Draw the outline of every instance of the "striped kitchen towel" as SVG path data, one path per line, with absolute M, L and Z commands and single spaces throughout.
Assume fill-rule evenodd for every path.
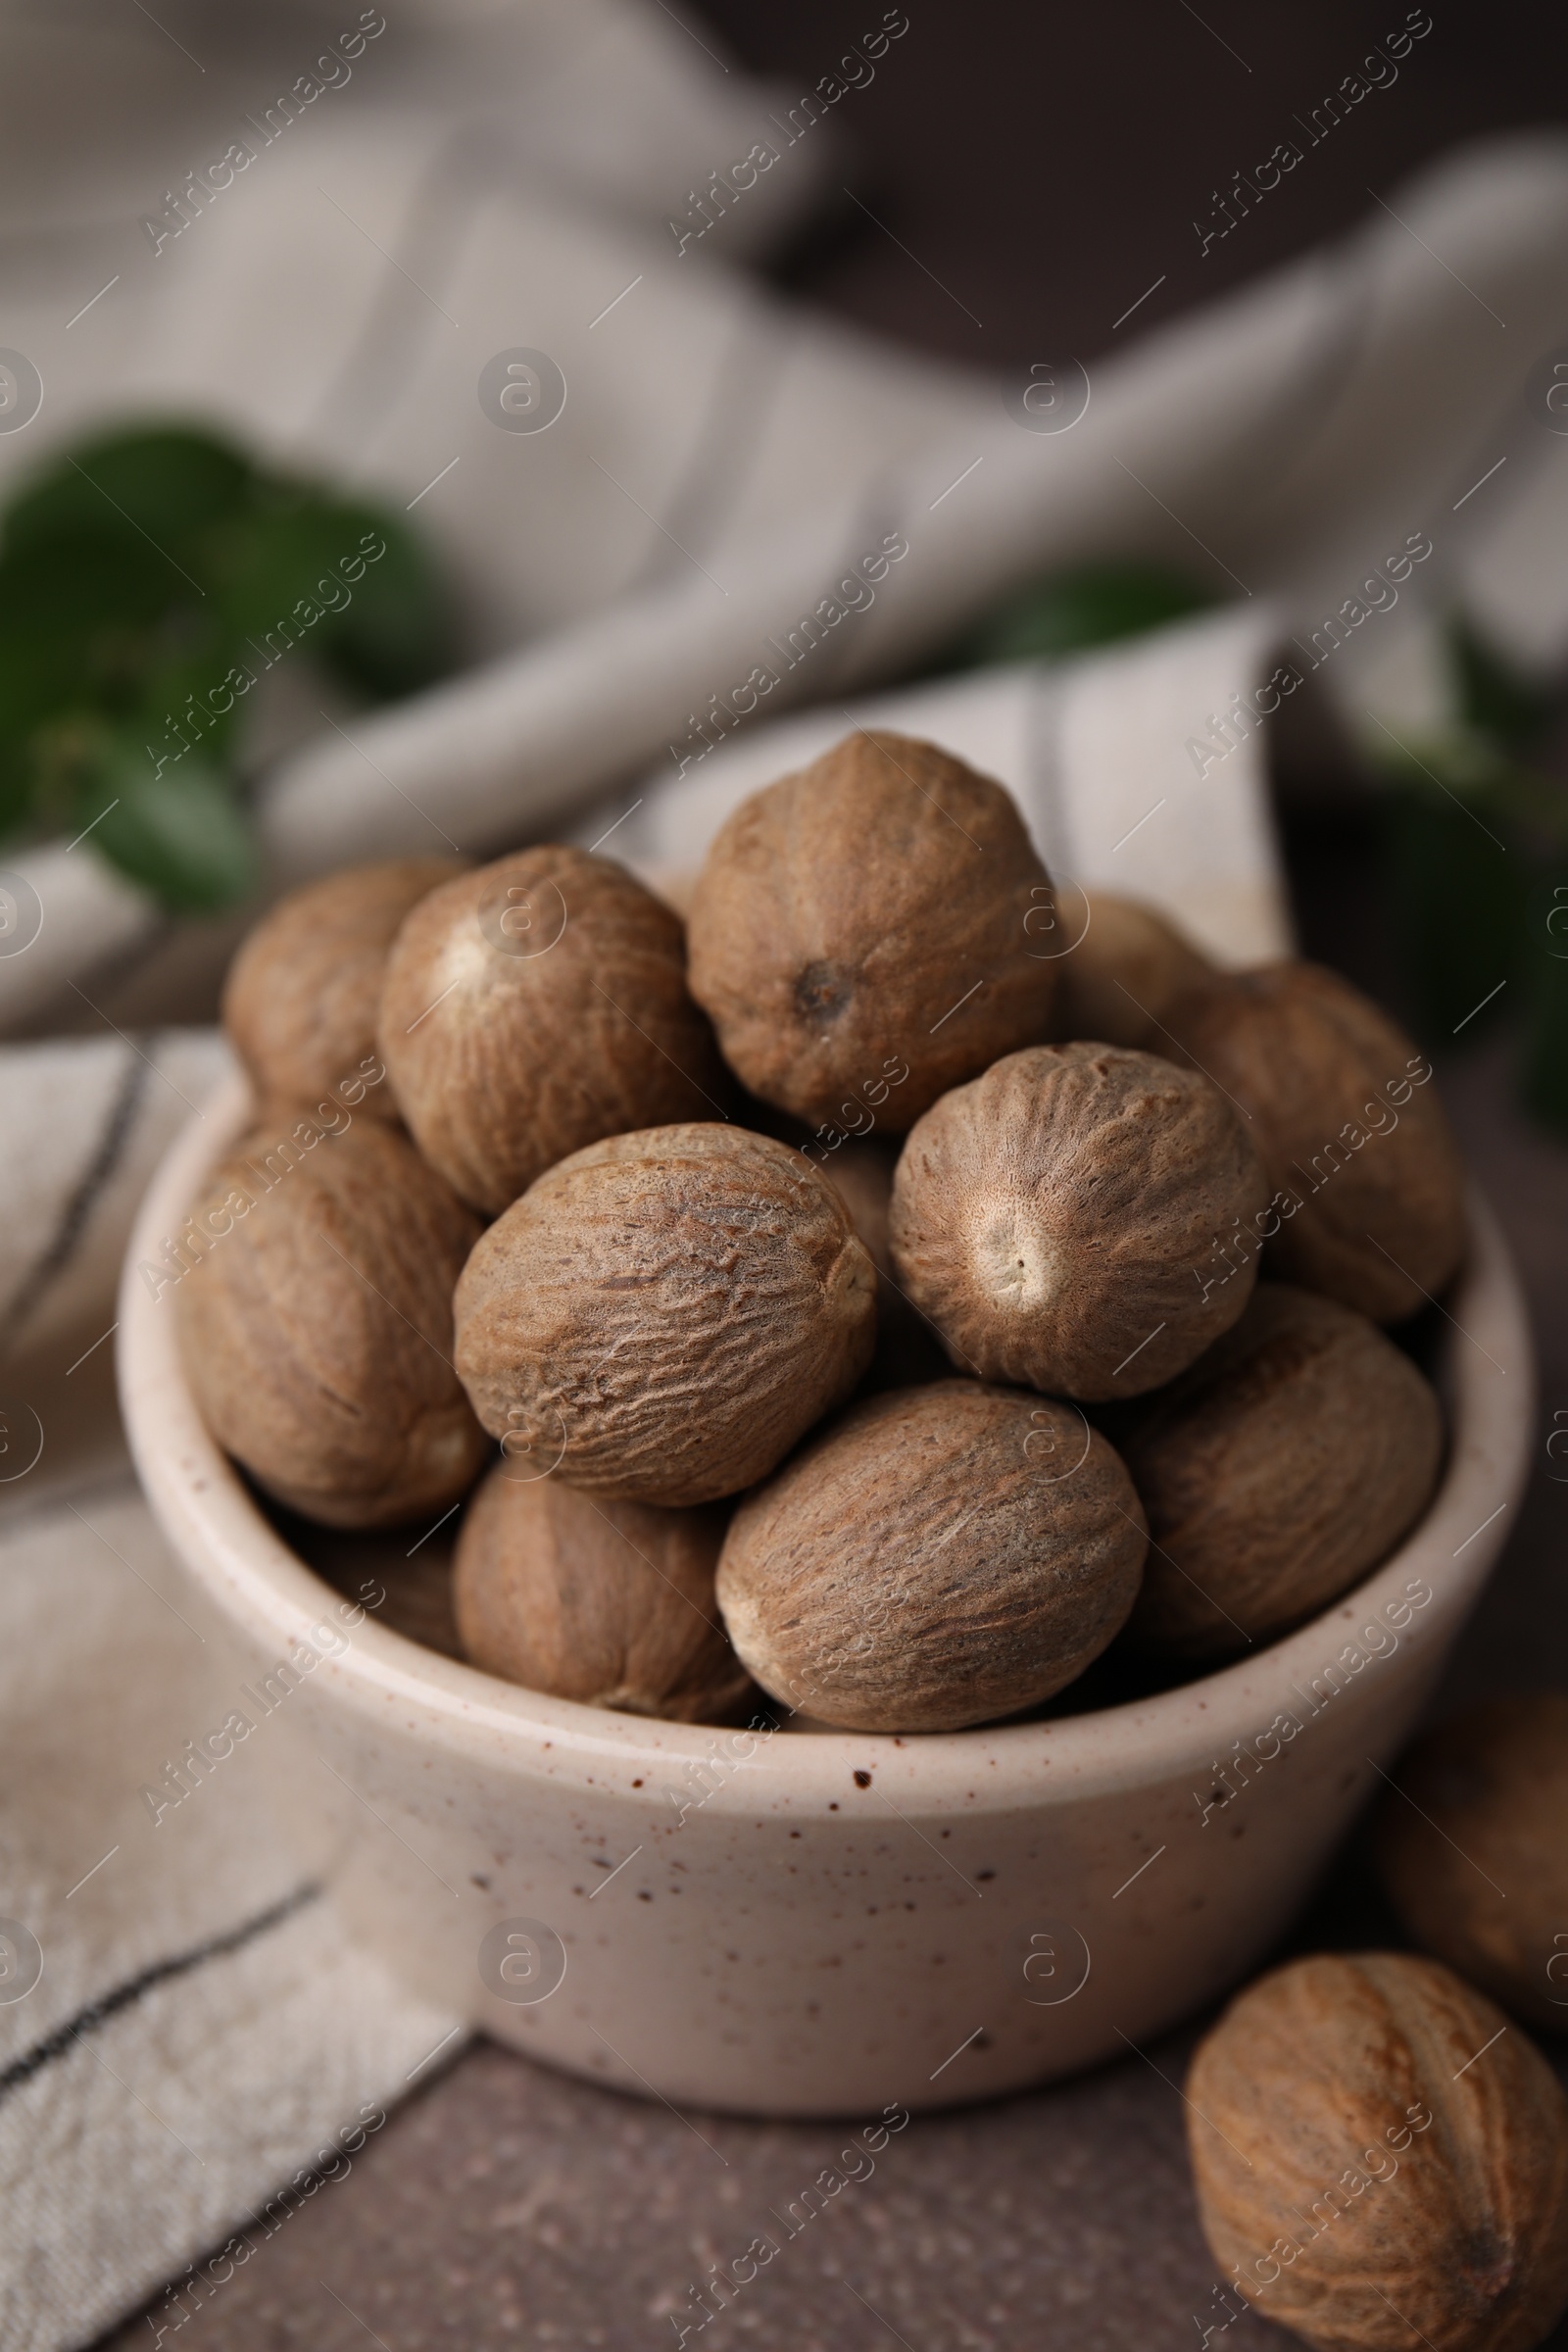
M 5 1792 L 0 1901 L 0 2336 L 8 2352 L 46 2352 L 85 2341 L 172 2279 L 154 2321 L 178 2328 L 312 2196 L 330 2193 L 398 2095 L 460 2045 L 460 2023 L 409 1995 L 348 1938 L 329 1894 L 330 1857 L 304 1850 L 279 1824 L 269 1790 L 264 1723 L 224 1765 L 221 1788 L 192 1781 L 190 1796 L 160 1816 L 142 1792 L 232 1708 L 238 1676 L 156 1533 L 128 1470 L 104 1470 L 0 1522 L 0 1783 Z

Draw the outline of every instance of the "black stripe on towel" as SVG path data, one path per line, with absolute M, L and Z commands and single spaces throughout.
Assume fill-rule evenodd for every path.
M 310 1881 L 252 1919 L 219 1935 L 188 1951 L 157 1962 L 83 2007 L 0 2072 L 0 2099 L 34 2076 L 55 2059 L 73 2048 L 81 2034 L 99 2030 L 113 2017 L 133 2004 L 155 1985 L 194 1971 L 212 1959 L 231 1953 L 264 1935 L 322 1895 L 322 1886 Z
M 133 1051 L 117 1089 L 94 1154 L 61 1209 L 54 1234 L 43 1252 L 25 1272 L 7 1306 L 3 1322 L 15 1339 L 21 1333 L 48 1287 L 74 1256 L 99 1199 L 116 1172 L 140 1106 L 149 1073 L 149 1064 Z

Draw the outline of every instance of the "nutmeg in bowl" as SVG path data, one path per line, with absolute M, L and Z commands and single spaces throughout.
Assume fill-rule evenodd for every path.
M 672 1721 L 722 1722 L 752 1686 L 730 1643 L 714 1598 L 714 1575 L 727 1522 L 723 1509 L 661 1509 L 585 1493 L 514 1462 L 504 1453 L 471 1499 L 458 1540 L 454 1569 L 455 1615 L 465 1653 L 478 1667 L 530 1690 L 603 1708 Z
M 774 1140 L 729 1125 L 691 1123 L 615 1135 L 560 1160 L 479 1238 L 455 1289 L 456 1365 L 483 1427 L 569 1484 L 647 1504 L 690 1505 L 736 1494 L 768 1472 L 825 1410 L 848 1395 L 870 1361 L 876 1336 L 875 1271 L 838 1194 L 810 1162 Z
M 1367 1319 L 1322 1297 L 1280 1282 L 1256 1286 L 1241 1317 L 1175 1382 L 1116 1419 L 1113 1428 L 1150 1516 L 1152 1544 L 1130 1634 L 1146 1644 L 1180 1657 L 1223 1655 L 1268 1639 L 1327 1604 L 1390 1553 L 1426 1507 L 1438 1479 L 1444 1445 L 1440 1401 L 1416 1364 Z
M 1384 1010 L 1340 975 L 1308 962 L 1290 961 L 1204 980 L 1179 997 L 1166 1012 L 1167 1051 L 1208 1075 L 1235 1102 L 1255 1141 L 1278 1210 L 1267 1231 L 1273 1269 L 1285 1279 L 1315 1288 L 1381 1322 L 1396 1322 L 1416 1312 L 1451 1279 L 1465 1244 L 1463 1171 L 1454 1138 L 1432 1083 L 1433 1065 Z
M 1531 1436 L 1511 1397 L 1530 1378 L 1530 1338 L 1518 1287 L 1494 1225 L 1473 1205 L 1466 1266 L 1446 1302 L 1466 1331 L 1438 1349 L 1452 1441 L 1437 1492 L 1419 1523 L 1364 1582 L 1284 1638 L 1178 1687 L 1126 1703 L 957 1732 L 884 1734 L 662 1721 L 540 1693 L 407 1640 L 370 1607 L 342 1651 L 303 1676 L 256 1751 L 362 1942 L 423 1995 L 541 2059 L 636 2094 L 775 2116 L 876 2112 L 891 2098 L 925 2107 L 997 2095 L 1116 2055 L 1217 1997 L 1270 1945 L 1402 1742 L 1494 1559 Z M 180 1605 L 232 1640 L 253 1675 L 299 1653 L 331 1595 L 217 1444 L 180 1357 L 172 1297 L 143 1274 L 253 1114 L 237 1086 L 179 1137 L 151 1188 L 127 1255 L 118 1339 L 125 1423 L 153 1512 L 196 1588 Z M 481 1972 L 486 1936 L 545 1926 L 566 1955 L 564 1982 L 530 2005 Z M 387 1546 L 386 1588 L 440 1510 Z
M 699 875 L 688 913 L 692 993 L 712 1018 L 725 1058 L 751 1092 L 810 1124 L 836 1118 L 847 1094 L 858 1098 L 896 1067 L 904 1073 L 879 1103 L 882 1125 L 902 1132 L 945 1090 L 1046 1034 L 1058 967 L 1038 950 L 1028 924 L 1052 907 L 1053 884 L 1004 788 L 930 742 L 858 728 L 808 766 L 751 796 L 721 826 Z
M 1057 889 L 1058 917 L 1065 948 L 1058 960 L 1059 985 L 1052 1015 L 1051 1034 L 1060 1042 L 1090 1039 L 1160 1053 L 1169 1050 L 1163 1024 L 1170 1007 L 1182 994 L 1213 976 L 1213 966 L 1166 915 L 1143 902 L 1101 890 Z
M 604 1137 L 649 1125 L 721 1115 L 721 1080 L 709 1024 L 687 991 L 681 919 L 612 858 L 567 847 L 543 844 L 458 876 L 416 902 L 391 944 L 379 1005 L 378 1041 L 398 1108 L 423 1154 L 464 1199 L 491 1216 L 504 1209 L 555 1161 Z
M 253 1128 L 216 1167 L 187 1217 L 189 1263 L 165 1251 L 151 1277 L 178 1329 L 185 1363 L 213 1432 L 272 1495 L 311 1518 L 345 1529 L 390 1526 L 457 1503 L 479 1472 L 486 1441 L 453 1367 L 452 1289 L 478 1235 L 479 1222 L 398 1130 L 371 1118 L 329 1129 L 290 1105 L 266 1105 Z
M 1048 1698 L 1081 1674 L 1120 1631 L 1137 1593 L 1147 1544 L 1143 1508 L 1122 1461 L 1079 1412 L 1017 1390 L 954 1379 L 871 1397 L 818 1431 L 782 1471 L 754 1490 L 737 1509 L 719 1559 L 716 1594 L 736 1649 L 765 1690 L 817 1721 L 863 1732 L 949 1731 L 1008 1716 Z
M 1217 1236 L 1258 1215 L 1268 1199 L 1263 1168 L 1244 1123 L 1207 1078 L 1149 1053 L 1084 1041 L 1015 1053 L 939 1099 L 908 1135 L 896 1171 L 890 1228 L 893 1261 L 909 1298 L 938 1330 L 956 1365 L 983 1379 L 1027 1384 L 1048 1394 L 1094 1401 L 1140 1396 L 1179 1373 L 1241 1314 L 1256 1269 L 1252 1258 L 1233 1286 L 1204 1285 L 1198 1275 Z
M 383 861 L 349 868 L 286 894 L 250 931 L 231 962 L 221 998 L 223 1026 L 260 1096 L 310 1103 L 379 1065 L 375 1051 L 378 1010 L 388 955 L 403 921 L 419 900 L 464 870 L 457 858 L 423 858 Z M 357 1097 L 372 1116 L 395 1119 L 398 1105 L 380 1077 Z

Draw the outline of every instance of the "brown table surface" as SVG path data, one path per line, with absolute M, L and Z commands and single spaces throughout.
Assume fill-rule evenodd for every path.
M 906 341 L 988 367 L 1032 361 L 1039 323 L 1081 357 L 1108 347 L 1114 316 L 1163 270 L 1167 280 L 1140 315 L 1149 324 L 1353 222 L 1396 174 L 1466 134 L 1537 120 L 1561 18 L 1538 5 L 1467 28 L 1443 12 L 1393 88 L 1370 99 L 1241 232 L 1200 257 L 1191 221 L 1214 186 L 1256 160 L 1405 13 L 1330 1 L 1286 25 L 1222 0 L 1062 13 L 978 0 L 933 15 L 909 0 L 910 26 L 868 88 L 838 109 L 848 146 L 831 180 L 852 186 L 885 229 L 835 195 L 780 274 L 804 295 Z M 450 2345 L 661 2346 L 705 2266 L 729 2259 L 839 2151 L 841 2127 L 691 2119 L 554 2075 L 480 2042 L 422 2090 L 178 2338 L 185 2352 L 360 2352 L 372 2337 L 390 2352 Z M 1011 2352 L 1059 2345 L 1081 2352 L 1190 2352 L 1215 2319 L 1215 2267 L 1197 2229 L 1184 2153 L 1179 2082 L 1191 2033 L 1073 2082 L 991 2106 L 918 2118 L 738 2301 L 708 2341 L 780 2352 Z M 1568 1486 L 1550 1480 L 1544 1446 L 1553 1409 L 1568 1407 L 1568 1151 L 1527 1126 L 1510 1103 L 1507 1036 L 1494 1036 L 1441 1070 L 1450 1110 L 1522 1265 L 1535 1316 L 1543 1381 L 1532 1490 L 1442 1701 L 1567 1679 Z M 1385 902 L 1362 827 L 1344 814 L 1287 828 L 1292 878 L 1305 946 L 1389 995 Z M 751 0 L 709 0 L 706 17 L 682 4 L 679 22 L 805 90 L 882 11 L 810 0 L 765 13 Z M 1293 1936 L 1292 1948 L 1393 1940 L 1352 1839 Z M 1234 2328 L 1261 2351 L 1295 2341 L 1249 2314 Z M 103 2339 L 118 2352 L 151 2341 L 145 2315 Z

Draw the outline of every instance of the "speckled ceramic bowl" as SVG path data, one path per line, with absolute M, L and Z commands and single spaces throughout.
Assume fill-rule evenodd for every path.
M 303 1673 L 266 1744 L 283 1803 L 329 1866 L 358 1932 L 415 1984 L 523 2051 L 588 2077 L 678 2103 L 778 2115 L 854 2113 L 970 2100 L 1064 2074 L 1151 2037 L 1235 1982 L 1275 1937 L 1409 1728 L 1495 1556 L 1523 1481 L 1531 1421 L 1532 1351 L 1519 1288 L 1493 1221 L 1479 1202 L 1439 1370 L 1453 1432 L 1449 1467 L 1429 1515 L 1396 1555 L 1345 1601 L 1261 1654 L 1139 1703 L 988 1731 L 905 1739 L 827 1733 L 733 1735 L 591 1710 L 506 1685 L 349 1611 L 276 1534 L 207 1432 L 179 1363 L 169 1293 L 157 1303 L 137 1270 L 174 1230 L 205 1169 L 241 1128 L 247 1101 L 236 1085 L 177 1141 L 150 1191 L 129 1252 L 120 1310 L 121 1385 L 130 1438 L 153 1511 L 238 1645 L 251 1686 L 291 1656 Z

